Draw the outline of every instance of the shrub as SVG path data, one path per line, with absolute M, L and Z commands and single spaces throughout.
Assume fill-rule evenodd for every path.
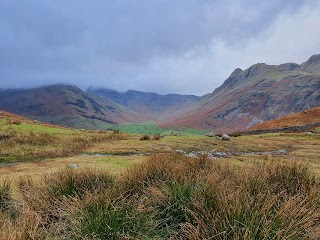
M 161 139 L 161 135 L 159 134 L 155 134 L 154 136 L 153 134 L 153 139 L 156 140 L 160 140 Z
M 235 137 L 241 136 L 241 133 L 237 132 L 231 134 L 228 136 Z
M 149 140 L 150 140 L 150 136 L 148 135 L 143 135 L 142 137 L 141 135 L 140 141 Z

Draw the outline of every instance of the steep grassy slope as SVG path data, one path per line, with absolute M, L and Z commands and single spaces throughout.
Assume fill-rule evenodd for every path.
M 320 105 L 320 55 L 316 55 L 311 57 L 308 61 L 300 65 L 292 63 L 283 64 L 278 66 L 259 63 L 252 66 L 244 71 L 240 69 L 236 69 L 224 83 L 212 93 L 204 96 L 187 107 L 178 111 L 174 117 L 162 126 L 184 126 L 193 127 L 201 129 L 211 129 L 215 131 L 223 131 L 230 132 L 239 130 L 243 130 L 261 122 L 278 118 L 285 115 L 315 107 Z

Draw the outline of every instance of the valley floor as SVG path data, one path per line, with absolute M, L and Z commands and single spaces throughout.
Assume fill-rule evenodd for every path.
M 76 168 L 83 169 L 90 168 L 108 170 L 114 174 L 120 173 L 134 165 L 145 161 L 151 154 L 178 153 L 192 157 L 197 157 L 203 155 L 207 155 L 214 161 L 229 163 L 234 166 L 239 167 L 253 164 L 257 162 L 276 160 L 280 158 L 293 161 L 304 162 L 312 166 L 311 170 L 320 175 L 320 134 L 296 133 L 278 133 L 258 135 L 233 137 L 230 141 L 223 141 L 217 137 L 210 138 L 203 136 L 166 136 L 157 140 L 150 140 L 140 141 L 141 135 L 120 133 L 106 132 L 102 138 L 108 139 L 87 146 L 65 157 L 55 157 L 55 154 L 33 160 L 32 156 L 22 161 L 4 162 L 0 164 L 0 179 L 9 178 L 18 178 L 24 176 L 39 177 L 43 174 L 50 173 L 69 168 L 74 164 Z M 95 131 L 89 131 L 90 134 Z
M 218 137 L 210 137 L 198 135 L 144 135 L 124 133 L 117 131 L 98 131 L 76 130 L 37 124 L 2 121 L 0 132 L 0 239 L 22 240 L 27 239 L 214 239 L 320 239 L 320 205 L 319 201 L 320 189 L 320 133 L 278 133 L 232 137 L 230 141 L 225 141 Z

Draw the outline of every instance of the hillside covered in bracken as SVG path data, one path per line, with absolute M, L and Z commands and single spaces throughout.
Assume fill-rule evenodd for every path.
M 273 120 L 258 124 L 248 129 L 249 130 L 268 129 L 281 128 L 297 126 L 301 126 L 305 125 L 310 124 L 320 123 L 320 107 L 315 107 L 317 108 L 312 108 L 304 111 L 293 114 L 290 114 L 286 116 Z

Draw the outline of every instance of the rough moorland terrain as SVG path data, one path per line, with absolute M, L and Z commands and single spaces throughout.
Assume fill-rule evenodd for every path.
M 0 174 L 0 239 L 22 240 L 27 239 L 212 239 L 255 239 L 319 239 L 320 233 L 319 197 L 320 193 L 320 135 L 316 133 L 279 133 L 233 137 L 227 142 L 218 137 L 210 137 L 198 135 L 167 135 L 163 137 L 158 134 L 144 135 L 123 133 L 116 131 L 98 131 L 69 129 L 33 121 L 8 113 L 2 112 L 0 118 L 0 151 L 1 155 Z

